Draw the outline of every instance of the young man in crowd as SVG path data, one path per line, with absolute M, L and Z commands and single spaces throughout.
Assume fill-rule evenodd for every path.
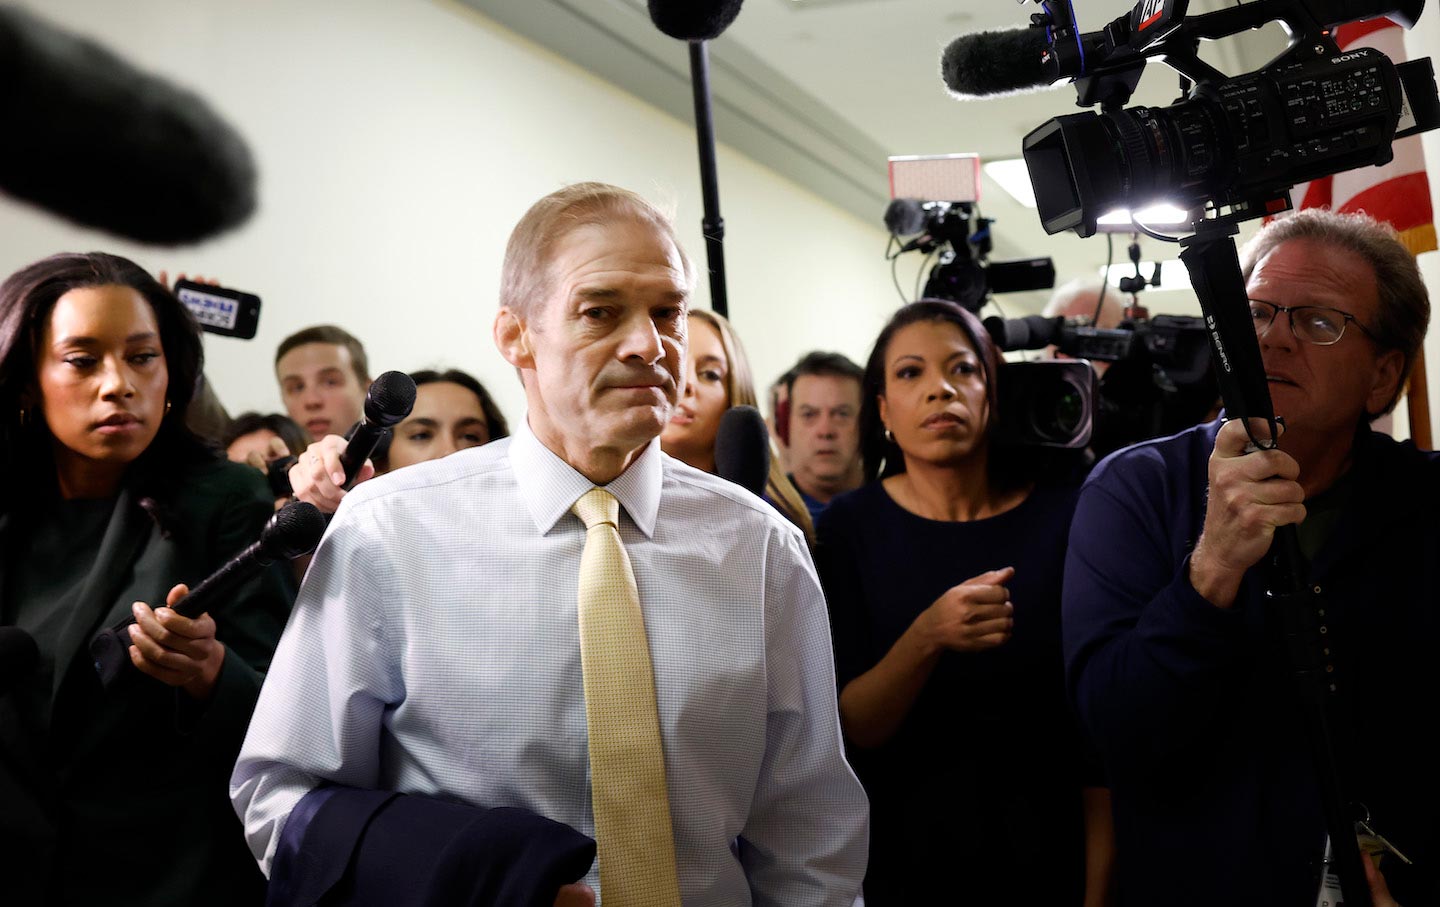
M 318 440 L 329 434 L 343 435 L 361 418 L 366 394 L 371 381 L 365 349 L 358 339 L 343 329 L 332 325 L 320 325 L 307 328 L 289 336 L 277 347 L 275 368 L 283 402 L 290 418 L 306 429 L 312 439 Z

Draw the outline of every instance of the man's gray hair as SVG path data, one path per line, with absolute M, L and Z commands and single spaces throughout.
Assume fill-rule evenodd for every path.
M 1369 264 L 1376 278 L 1378 307 L 1375 323 L 1367 326 L 1380 348 L 1398 350 L 1405 356 L 1401 380 L 1394 395 L 1379 413 L 1370 414 L 1372 419 L 1392 410 L 1405 387 L 1426 334 L 1430 313 L 1429 297 L 1414 256 L 1401 241 L 1393 228 L 1364 214 L 1344 214 L 1316 208 L 1305 210 L 1277 219 L 1257 233 L 1240 252 L 1242 270 L 1247 283 L 1256 265 L 1284 242 L 1307 239 L 1352 252 Z

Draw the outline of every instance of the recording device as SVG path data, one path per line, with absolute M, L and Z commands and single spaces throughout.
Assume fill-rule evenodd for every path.
M 1209 346 L 1209 335 L 1202 318 L 1166 315 L 1149 317 L 1141 307 L 1132 307 L 1116 329 L 1100 329 L 1085 321 L 1034 315 L 1015 319 L 987 318 L 983 323 L 998 347 L 1004 351 L 1042 349 L 1054 345 L 1057 352 L 1074 359 L 1114 363 L 1101 380 L 1091 386 L 1093 402 L 1087 410 L 1093 420 L 1093 432 L 1086 441 L 1097 458 L 1142 440 L 1170 434 L 1203 421 L 1212 410 L 1217 396 Z M 1047 417 L 1042 414 L 1038 419 L 1065 424 L 1061 416 Z M 1083 361 L 1080 365 L 1093 374 L 1091 366 Z M 1032 363 L 1015 363 L 1013 369 Z
M 23 629 L 13 626 L 0 627 L 0 697 L 5 695 L 27 677 L 33 673 L 39 662 L 39 649 L 33 637 Z
M 365 462 L 392 427 L 405 419 L 413 408 L 416 397 L 416 385 L 409 375 L 396 371 L 388 371 L 377 377 L 372 383 L 367 393 L 362 418 L 351 433 L 346 446 L 340 457 L 345 474 L 344 488 L 348 490 Z
M 1094 369 L 1085 361 L 1042 360 L 1026 362 L 1006 362 L 1002 364 L 998 384 L 998 419 L 994 441 L 1014 447 L 1034 447 L 1081 451 L 1090 444 L 1095 425 L 1096 377 Z
M 897 198 L 889 202 L 883 219 L 892 236 L 892 245 L 899 247 L 890 257 L 918 249 L 925 254 L 939 253 L 939 260 L 930 273 L 922 297 L 950 300 L 973 312 L 978 312 L 994 293 L 1005 293 L 1054 287 L 1054 263 L 1049 257 L 1009 261 L 989 262 L 988 256 L 992 248 L 991 219 L 977 216 L 973 205 L 965 202 L 923 201 L 913 198 Z M 907 236 L 915 237 L 907 241 L 900 240 Z
M 99 44 L 56 27 L 26 11 L 7 5 L 0 9 L 0 120 L 7 128 L 0 146 L 0 191 L 76 223 L 139 242 L 167 245 L 201 242 L 247 221 L 256 205 L 256 167 L 244 140 L 199 97 L 162 79 L 140 71 Z
M 233 593 L 238 586 L 277 560 L 289 560 L 311 552 L 317 547 L 326 527 L 325 517 L 312 505 L 305 502 L 293 502 L 278 510 L 268 521 L 259 538 L 194 587 L 172 609 L 183 616 L 193 618 L 205 612 L 216 601 Z M 124 674 L 125 666 L 131 664 L 129 650 L 131 643 L 129 627 L 137 621 L 131 617 L 114 626 L 102 630 L 91 639 L 89 648 L 102 684 L 108 689 Z
M 1370 47 L 1340 53 L 1328 29 L 1346 22 L 1385 15 L 1408 27 L 1418 18 L 1424 0 L 1263 0 L 1186 17 L 1187 0 L 1145 0 L 1098 32 L 1080 33 L 1069 0 L 1046 0 L 1031 29 L 1049 39 L 1035 62 L 1047 81 L 1073 77 L 1081 106 L 1100 104 L 1103 110 L 1056 117 L 1027 134 L 1022 145 L 1043 227 L 1051 234 L 1071 229 L 1083 237 L 1095 234 L 1099 217 L 1119 207 L 1134 210 L 1162 200 L 1183 208 L 1206 208 L 1210 218 L 1233 223 L 1289 209 L 1288 189 L 1297 183 L 1393 159 L 1392 140 L 1440 126 L 1440 103 L 1429 58 L 1396 64 Z M 1228 78 L 1198 58 L 1198 43 L 1258 27 L 1276 18 L 1291 32 L 1287 50 L 1255 72 Z M 1150 57 L 1158 57 L 1190 80 L 1187 94 L 1168 108 L 1125 107 Z
M 723 254 L 724 222 L 720 212 L 709 72 L 708 42 L 721 34 L 738 15 L 742 0 L 648 0 L 648 10 L 653 23 L 664 33 L 688 44 L 703 202 L 702 232 L 706 247 L 712 309 L 719 314 L 728 317 L 728 301 Z
M 261 301 L 257 295 L 237 290 L 185 280 L 177 280 L 173 288 L 177 297 L 192 313 L 202 330 L 216 334 L 244 339 L 253 339 L 257 332 Z
M 1408 28 L 1418 19 L 1425 0 L 1259 0 L 1186 17 L 1187 0 L 1144 0 L 1097 32 L 1080 31 L 1070 0 L 1039 0 L 1043 11 L 1031 16 L 1031 32 L 1043 34 L 1044 48 L 1009 74 L 1018 89 L 1034 83 L 1034 62 L 1043 81 L 1073 78 L 1079 106 L 1102 109 L 1053 118 L 1026 135 L 1022 148 L 1045 231 L 1094 235 L 1099 217 L 1118 207 L 1133 210 L 1161 200 L 1200 212 L 1178 243 L 1202 309 L 1226 413 L 1243 421 L 1257 449 L 1274 448 L 1279 434 L 1233 238 L 1241 221 L 1288 210 L 1293 184 L 1392 160 L 1392 140 L 1440 126 L 1440 102 L 1429 58 L 1397 64 L 1370 47 L 1341 53 L 1330 32 L 1334 26 L 1383 15 Z M 1262 567 L 1269 605 L 1286 643 L 1287 665 L 1314 759 L 1320 802 L 1346 905 L 1368 907 L 1372 901 L 1352 822 L 1357 805 L 1347 797 L 1334 740 L 1345 739 L 1348 719 L 1337 698 L 1345 683 L 1328 643 L 1324 603 L 1311 583 L 1294 526 L 1279 527 Z M 1198 58 L 1198 44 L 1260 26 L 1278 20 L 1289 34 L 1288 49 L 1256 71 L 1229 78 Z M 1150 56 L 1161 59 L 1182 75 L 1182 98 L 1167 108 L 1125 107 Z M 1250 428 L 1252 416 L 1269 423 L 1268 437 Z M 945 74 L 973 78 L 971 71 L 956 67 Z
M 720 477 L 739 485 L 758 496 L 764 496 L 768 481 L 770 466 L 770 438 L 762 413 L 753 406 L 741 404 L 730 407 L 721 417 L 715 440 L 715 458 L 716 472 Z

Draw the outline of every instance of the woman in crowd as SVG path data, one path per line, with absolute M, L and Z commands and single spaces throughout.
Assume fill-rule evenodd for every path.
M 236 417 L 221 436 L 220 445 L 232 462 L 246 463 L 263 470 L 268 460 L 290 456 L 299 456 L 308 444 L 308 437 L 303 428 L 287 416 L 279 413 L 262 414 L 250 410 Z
M 444 456 L 508 436 L 508 427 L 505 418 L 484 386 L 470 374 L 453 369 L 442 372 L 422 370 L 410 374 L 417 386 L 416 401 L 409 416 L 381 441 L 368 463 L 356 475 L 355 485 L 379 474 Z M 344 474 L 339 461 L 346 444 L 341 436 L 331 435 L 314 441 L 290 470 L 289 477 L 295 497 L 331 514 L 337 510 L 345 492 L 333 477 Z
M 508 435 L 508 427 L 503 415 L 486 389 L 477 379 L 463 371 L 452 369 L 446 371 L 422 370 L 410 374 L 417 387 L 416 401 L 410 415 L 393 430 L 385 450 L 377 450 L 374 460 L 378 472 L 385 472 L 428 460 L 438 459 L 461 450 L 480 446 Z
M 290 608 L 281 571 L 267 571 L 201 616 L 186 618 L 171 610 L 188 589 L 257 537 L 274 508 L 256 470 L 228 462 L 189 433 L 184 421 L 201 368 L 202 349 L 195 321 L 172 294 L 128 259 L 93 253 L 57 255 L 24 268 L 0 284 L 0 458 L 7 478 L 0 518 L 0 623 L 35 640 L 39 661 L 23 673 L 10 669 L 0 693 L 0 843 L 7 865 L 4 901 L 17 904 L 259 904 L 264 886 L 228 801 L 227 782 L 266 669 Z M 136 617 L 129 654 L 134 667 L 111 689 L 102 688 L 87 649 L 92 634 Z
M 1082 905 L 1086 871 L 1082 806 L 1083 750 L 1064 698 L 1058 614 L 1064 553 L 1076 489 L 1038 483 L 991 441 L 996 420 L 998 353 L 977 318 L 952 302 L 924 300 L 900 308 L 880 334 L 866 368 L 860 419 L 867 485 L 835 499 L 817 523 L 817 560 L 832 614 L 841 717 L 853 763 L 872 801 L 871 854 L 865 889 L 867 907 L 940 903 Z M 1094 903 L 1102 903 L 1103 873 L 1096 873 Z
M 708 310 L 692 309 L 689 314 L 689 352 L 685 392 L 661 437 L 661 446 L 666 453 L 696 468 L 712 473 L 716 471 L 715 444 L 721 418 L 728 408 L 738 405 L 757 406 L 757 401 L 750 366 L 738 338 L 727 319 Z M 813 539 L 813 529 L 809 515 L 797 490 L 785 474 L 783 465 L 772 441 L 769 473 L 765 496 L 777 510 L 804 532 L 808 542 Z

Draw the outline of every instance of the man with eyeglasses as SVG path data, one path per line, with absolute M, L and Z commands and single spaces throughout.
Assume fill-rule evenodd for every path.
M 1346 796 L 1393 848 L 1366 865 L 1376 906 L 1440 904 L 1440 754 L 1433 740 L 1440 689 L 1440 527 L 1433 515 L 1440 500 L 1440 458 L 1372 431 L 1369 423 L 1395 406 L 1425 334 L 1430 305 L 1413 258 L 1388 228 L 1366 218 L 1310 209 L 1265 227 L 1240 256 L 1273 405 L 1284 424 L 1277 449 L 1254 451 L 1243 423 L 1218 421 L 1120 451 L 1096 467 L 1078 501 L 1066 566 L 1063 625 L 1068 684 L 1082 720 L 1102 753 L 1114 800 L 1119 905 L 1317 905 L 1320 901 L 1326 836 L 1316 772 L 1262 565 L 1277 527 L 1296 523 L 1310 581 L 1321 595 L 1340 706 L 1335 745 Z

